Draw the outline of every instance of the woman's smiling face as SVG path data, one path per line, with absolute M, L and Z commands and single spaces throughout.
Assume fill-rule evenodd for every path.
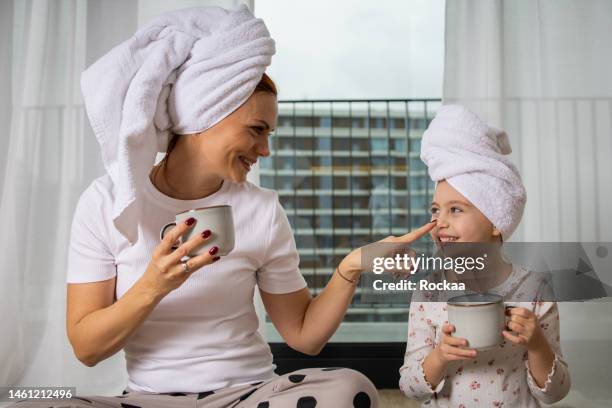
M 218 175 L 224 179 L 229 179 L 235 182 L 244 182 L 248 173 L 259 157 L 265 157 L 269 155 L 269 135 L 275 128 L 277 116 L 277 100 L 275 95 L 265 92 L 256 92 L 239 108 L 226 118 L 211 128 L 200 134 L 201 140 L 200 149 L 207 162 L 207 172 Z
M 441 180 L 437 185 L 431 206 L 431 212 L 432 218 L 437 220 L 436 227 L 432 230 L 431 235 L 434 241 L 438 243 L 451 242 L 493 242 L 501 240 L 501 234 L 485 216 L 467 199 L 450 185 L 447 181 Z

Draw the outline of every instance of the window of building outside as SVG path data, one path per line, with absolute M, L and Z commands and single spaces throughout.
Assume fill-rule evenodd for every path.
M 277 53 L 268 72 L 279 88 L 279 108 L 277 128 L 270 139 L 271 156 L 259 160 L 261 186 L 276 190 L 292 226 L 300 258 L 300 268 L 314 296 L 318 294 L 328 281 L 338 263 L 351 249 L 391 235 L 401 235 L 429 221 L 429 208 L 434 187 L 420 158 L 420 138 L 440 105 L 442 87 L 444 0 L 369 3 L 320 2 L 327 11 L 324 16 L 311 4 L 292 3 L 288 5 L 270 0 L 256 0 L 255 13 L 264 19 L 277 43 Z M 369 288 L 360 286 L 341 326 L 332 338 L 332 342 L 405 342 L 410 293 L 391 296 L 375 293 Z M 371 15 L 379 32 L 364 36 L 359 24 L 364 15 Z M 264 330 L 269 342 L 283 342 L 268 319 Z M 313 20 L 319 21 L 314 35 L 310 25 Z M 318 46 L 317 58 L 310 50 Z M 328 38 L 334 38 L 333 47 Z

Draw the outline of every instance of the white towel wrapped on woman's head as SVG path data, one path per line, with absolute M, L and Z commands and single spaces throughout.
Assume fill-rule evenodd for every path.
M 134 36 L 113 49 L 88 68 L 82 75 L 81 86 L 88 117 L 101 146 L 103 163 L 115 186 L 115 198 L 113 215 L 115 227 L 133 244 L 137 240 L 142 188 L 154 163 L 157 152 L 165 152 L 171 134 L 187 134 L 200 132 L 213 126 L 241 106 L 253 92 L 275 52 L 275 44 L 262 20 L 255 18 L 245 5 L 233 10 L 227 10 L 217 7 L 204 7 L 181 10 L 162 15 L 136 32 Z
M 423 135 L 421 146 L 421 158 L 428 167 L 429 175 L 434 182 L 445 180 L 456 190 L 464 196 L 489 219 L 501 233 L 504 241 L 508 240 L 521 220 L 526 200 L 526 193 L 519 173 L 509 157 L 511 149 L 506 132 L 489 126 L 476 115 L 463 106 L 455 105 L 443 105 L 439 110 Z

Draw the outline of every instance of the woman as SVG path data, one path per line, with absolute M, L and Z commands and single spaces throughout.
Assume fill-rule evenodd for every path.
M 77 358 L 90 367 L 124 349 L 129 379 L 124 395 L 112 397 L 94 396 L 74 397 L 69 403 L 92 407 L 124 406 L 289 407 L 339 406 L 376 407 L 378 396 L 372 383 L 363 375 L 350 369 L 307 369 L 277 377 L 269 347 L 257 332 L 258 324 L 252 297 L 257 284 L 268 315 L 289 346 L 306 354 L 317 354 L 336 330 L 349 306 L 361 273 L 360 249 L 352 252 L 340 264 L 322 293 L 313 300 L 298 269 L 299 260 L 291 230 L 276 193 L 245 182 L 246 176 L 257 159 L 269 155 L 268 136 L 275 126 L 277 113 L 276 86 L 265 73 L 275 46 L 263 23 L 243 7 L 233 12 L 218 8 L 189 9 L 163 15 L 103 57 L 83 74 L 82 86 L 87 113 L 100 144 L 107 174 L 94 181 L 81 196 L 73 219 L 68 268 L 67 333 Z M 231 204 L 235 223 L 235 248 L 226 256 L 219 258 L 220 247 L 182 263 L 185 254 L 206 242 L 215 231 L 208 229 L 173 249 L 176 240 L 196 224 L 193 218 L 171 230 L 160 243 L 159 229 L 181 211 L 221 204 Z M 387 241 L 408 243 L 429 232 L 431 224 L 401 238 L 388 237 Z M 160 164 L 152 166 L 156 150 L 168 152 Z M 66 401 L 46 401 L 43 406 L 62 406 Z M 15 406 L 37 406 L 35 401 L 21 401 Z

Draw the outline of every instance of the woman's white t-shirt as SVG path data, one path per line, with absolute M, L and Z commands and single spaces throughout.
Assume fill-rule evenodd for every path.
M 162 226 L 173 221 L 175 214 L 188 209 L 227 204 L 232 206 L 235 228 L 235 248 L 229 255 L 195 272 L 178 288 L 166 295 L 129 339 L 124 348 L 129 381 L 128 390 L 154 392 L 199 392 L 270 379 L 275 375 L 269 346 L 258 332 L 259 321 L 255 311 L 253 296 L 256 285 L 265 292 L 277 294 L 294 292 L 307 286 L 298 268 L 299 259 L 289 221 L 279 202 L 277 193 L 246 182 L 239 184 L 225 181 L 219 191 L 205 198 L 196 200 L 178 200 L 164 195 L 147 179 L 143 203 L 143 216 L 138 225 L 139 239 L 133 246 L 115 229 L 112 218 L 113 186 L 111 178 L 107 175 L 95 180 L 80 197 L 73 220 L 68 260 L 67 283 L 95 282 L 116 278 L 116 296 L 118 300 L 145 272 L 154 249 L 160 242 L 159 234 Z

